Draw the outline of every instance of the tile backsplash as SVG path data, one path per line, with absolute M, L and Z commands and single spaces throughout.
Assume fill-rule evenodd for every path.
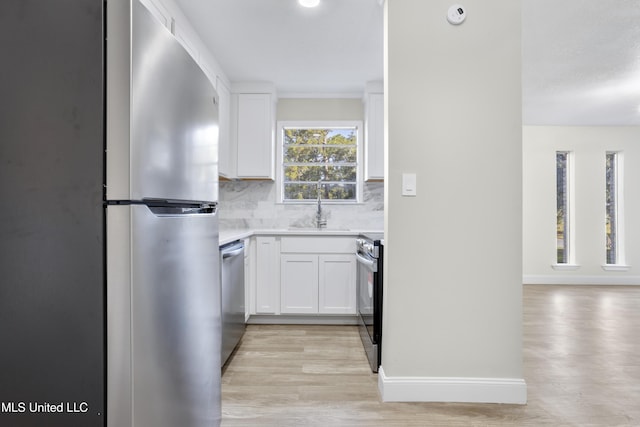
M 276 183 L 269 181 L 224 181 L 219 184 L 220 202 L 220 229 L 283 229 L 297 227 L 315 227 L 316 204 L 288 204 L 276 203 Z M 348 205 L 339 205 L 327 203 L 323 203 L 323 210 L 326 215 L 328 229 L 382 230 L 384 226 L 384 202 L 383 183 L 379 182 L 364 183 L 363 203 Z

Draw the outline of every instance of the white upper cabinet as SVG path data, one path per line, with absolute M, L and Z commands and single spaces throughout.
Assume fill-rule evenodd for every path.
M 219 97 L 219 151 L 219 175 L 226 178 L 234 178 L 234 172 L 232 167 L 231 146 L 230 121 L 231 103 L 231 95 L 230 91 L 221 79 L 217 77 L 217 82 L 216 86 Z
M 259 85 L 244 84 L 240 85 L 233 84 L 232 88 L 231 117 L 231 147 L 236 149 L 236 177 L 242 179 L 264 179 L 273 180 L 275 176 L 274 162 L 275 154 L 275 108 L 276 100 L 275 91 L 264 90 L 260 91 Z
M 274 179 L 274 171 L 273 158 L 274 144 L 272 119 L 271 94 L 238 94 L 238 119 L 237 142 L 238 156 L 237 165 L 239 178 L 261 178 Z
M 365 109 L 365 180 L 384 180 L 384 100 L 383 87 L 382 83 L 367 83 L 364 97 Z

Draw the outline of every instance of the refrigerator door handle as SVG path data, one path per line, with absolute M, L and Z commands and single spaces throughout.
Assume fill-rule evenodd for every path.
M 217 211 L 217 205 L 182 205 L 160 204 L 155 204 L 147 203 L 146 205 L 151 212 L 156 216 L 162 217 L 165 216 L 198 215 L 215 215 Z

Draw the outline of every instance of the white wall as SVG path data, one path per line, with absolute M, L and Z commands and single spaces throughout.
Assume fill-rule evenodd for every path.
M 355 120 L 364 121 L 364 107 L 362 99 L 358 98 L 279 98 L 277 106 L 277 120 L 283 121 L 300 120 Z
M 387 67 L 385 75 L 386 110 L 388 126 L 385 196 L 385 286 L 382 369 L 379 379 L 383 400 L 525 402 L 526 386 L 522 377 L 522 211 L 520 1 L 490 0 L 467 3 L 467 21 L 456 27 L 445 21 L 451 1 L 386 0 L 386 45 Z M 401 174 L 407 172 L 417 173 L 417 197 L 401 197 Z
M 524 163 L 523 168 L 524 208 L 523 241 L 523 283 L 576 284 L 640 284 L 640 222 L 640 192 L 638 186 L 640 182 L 640 127 L 559 127 L 525 126 L 523 130 L 523 143 Z M 605 235 L 605 156 L 606 151 L 618 151 L 624 154 L 624 203 L 626 264 L 631 267 L 626 271 L 606 271 L 602 269 L 606 258 Z M 575 188 L 574 201 L 575 261 L 580 267 L 573 271 L 556 271 L 551 267 L 556 261 L 556 208 L 555 151 L 572 151 L 574 158 L 574 180 Z

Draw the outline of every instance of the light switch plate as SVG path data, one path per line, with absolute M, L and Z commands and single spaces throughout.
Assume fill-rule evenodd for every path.
M 402 173 L 402 196 L 417 196 L 416 185 L 417 179 L 415 173 Z

